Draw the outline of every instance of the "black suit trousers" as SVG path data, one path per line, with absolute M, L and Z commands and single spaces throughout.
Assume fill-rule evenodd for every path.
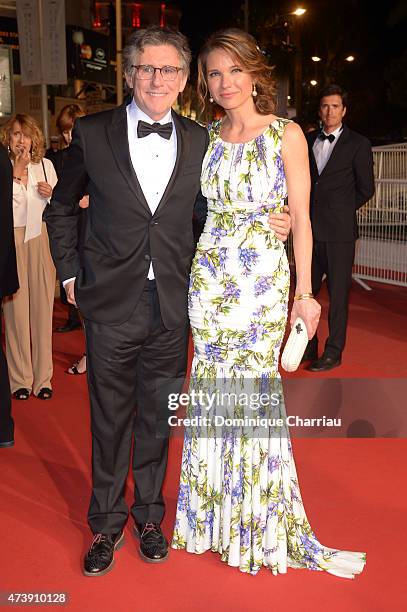
M 14 424 L 11 415 L 11 396 L 7 362 L 3 349 L 2 338 L 2 322 L 1 307 L 2 299 L 0 296 L 0 442 L 8 442 L 14 439 Z
M 319 293 L 321 287 L 323 275 L 326 274 L 328 291 L 330 300 L 328 317 L 329 335 L 325 345 L 324 354 L 335 359 L 340 358 L 345 345 L 348 314 L 349 293 L 352 277 L 352 269 L 355 251 L 355 242 L 321 242 L 315 241 L 313 246 L 312 269 L 312 289 L 315 296 Z M 317 342 L 316 335 L 312 341 Z
M 163 388 L 175 392 L 180 392 L 186 373 L 188 338 L 188 325 L 187 321 L 178 329 L 168 330 L 163 325 L 155 281 L 147 281 L 142 296 L 129 320 L 117 326 L 108 326 L 85 319 L 88 378 L 91 408 L 92 450 L 92 493 L 88 517 L 89 524 L 93 532 L 114 533 L 122 529 L 128 517 L 128 508 L 124 498 L 124 491 L 132 452 L 132 468 L 135 486 L 134 491 L 134 503 L 131 509 L 132 516 L 138 523 L 151 522 L 161 522 L 165 510 L 162 489 L 167 464 L 168 444 L 168 394 L 163 393 Z

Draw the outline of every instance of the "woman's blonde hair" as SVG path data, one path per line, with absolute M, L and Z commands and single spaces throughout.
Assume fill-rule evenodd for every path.
M 197 90 L 202 112 L 205 108 L 205 101 L 208 94 L 208 89 L 206 63 L 209 53 L 219 48 L 232 56 L 240 67 L 251 75 L 257 91 L 257 96 L 253 98 L 254 103 L 259 114 L 265 115 L 275 112 L 275 81 L 272 75 L 272 68 L 268 65 L 265 57 L 257 45 L 256 41 L 250 34 L 235 28 L 227 28 L 216 32 L 210 36 L 199 53 L 198 60 L 198 81 Z
M 0 134 L 0 141 L 6 148 L 9 147 L 10 141 L 10 134 L 13 128 L 14 123 L 16 122 L 20 123 L 23 132 L 32 139 L 31 154 L 31 161 L 34 163 L 39 163 L 44 156 L 45 148 L 45 143 L 43 134 L 38 124 L 34 118 L 27 114 L 19 113 L 12 117 L 1 127 Z M 14 158 L 14 154 L 10 150 L 9 154 L 12 159 Z

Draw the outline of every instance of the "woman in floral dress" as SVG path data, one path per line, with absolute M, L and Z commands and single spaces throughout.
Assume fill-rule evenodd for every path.
M 220 553 L 222 560 L 244 572 L 256 574 L 263 564 L 275 574 L 285 573 L 289 567 L 323 570 L 343 577 L 352 577 L 364 569 L 364 554 L 336 550 L 321 546 L 311 528 L 303 507 L 288 432 L 270 420 L 270 426 L 238 427 L 248 410 L 236 399 L 239 389 L 249 396 L 254 392 L 277 392 L 278 406 L 271 402 L 257 411 L 259 416 L 285 417 L 278 367 L 280 349 L 286 325 L 290 274 L 284 246 L 268 228 L 268 213 L 281 211 L 287 196 L 290 208 L 296 266 L 296 298 L 291 313 L 291 325 L 298 315 L 306 322 L 309 339 L 315 334 L 321 308 L 311 295 L 311 260 L 312 240 L 308 209 L 310 184 L 306 141 L 298 125 L 273 115 L 273 83 L 263 55 L 250 35 L 233 28 L 215 33 L 205 45 L 198 59 L 199 77 L 198 88 L 203 102 L 207 96 L 225 110 L 225 117 L 209 126 L 210 144 L 204 160 L 201 181 L 202 191 L 208 200 L 208 217 L 198 245 L 191 272 L 189 311 L 195 350 L 189 391 L 191 399 L 187 412 L 192 426 L 186 428 L 176 520 L 172 546 L 199 554 L 209 550 Z M 219 397 L 219 391 L 231 393 L 232 401 L 225 407 L 223 402 L 208 403 L 202 398 Z M 231 420 L 216 421 L 221 416 Z

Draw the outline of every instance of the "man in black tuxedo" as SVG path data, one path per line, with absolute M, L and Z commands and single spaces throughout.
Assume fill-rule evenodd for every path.
M 368 139 L 348 128 L 342 121 L 346 111 L 346 95 L 341 87 L 331 84 L 321 92 L 319 112 L 323 127 L 321 131 L 314 131 L 306 135 L 309 147 L 311 178 L 311 220 L 314 240 L 312 266 L 312 286 L 314 295 L 317 295 L 321 287 L 323 275 L 326 274 L 330 302 L 328 319 L 329 333 L 322 356 L 318 359 L 318 342 L 317 335 L 309 342 L 303 361 L 311 358 L 312 362 L 307 369 L 314 372 L 329 370 L 341 364 L 341 357 L 345 344 L 348 313 L 348 300 L 355 250 L 355 242 L 358 237 L 356 211 L 374 195 L 373 159 L 370 143 Z
M 6 149 L 0 144 L 0 191 L 1 195 L 0 216 L 0 448 L 14 446 L 14 424 L 11 414 L 11 395 L 7 364 L 2 345 L 2 327 L 1 304 L 4 297 L 11 295 L 17 291 L 19 287 L 17 270 L 13 223 L 13 169 Z
M 88 520 L 95 537 L 83 563 L 86 576 L 102 575 L 112 567 L 114 551 L 123 541 L 123 529 L 129 514 L 124 495 L 133 438 L 132 469 L 135 483 L 134 502 L 131 510 L 140 544 L 140 554 L 145 561 L 156 563 L 168 558 L 168 546 L 160 526 L 165 511 L 162 488 L 167 463 L 168 431 L 156 432 L 168 419 L 167 405 L 159 399 L 159 384 L 168 380 L 172 392 L 180 390 L 186 371 L 188 336 L 187 297 L 190 267 L 195 248 L 192 224 L 193 213 L 198 220 L 206 215 L 206 201 L 200 192 L 201 165 L 208 143 L 208 132 L 196 123 L 173 112 L 171 108 L 187 81 L 191 56 L 186 39 L 181 33 L 156 27 L 133 33 L 123 53 L 126 81 L 133 94 L 130 103 L 113 110 L 78 119 L 61 179 L 56 186 L 46 217 L 54 261 L 70 301 L 78 304 L 85 320 L 92 431 L 92 473 L 93 485 Z M 81 259 L 76 249 L 78 202 L 86 187 L 90 200 Z M 289 222 L 285 216 L 277 216 L 275 229 L 280 236 L 289 233 Z

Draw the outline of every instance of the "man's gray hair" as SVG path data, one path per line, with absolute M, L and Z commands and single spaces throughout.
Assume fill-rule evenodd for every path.
M 176 48 L 180 57 L 180 65 L 184 70 L 187 76 L 189 73 L 189 69 L 192 57 L 187 38 L 181 32 L 167 28 L 161 28 L 157 26 L 150 26 L 149 28 L 137 30 L 130 35 L 123 50 L 123 68 L 126 75 L 130 75 L 136 56 L 144 51 L 144 48 L 149 45 L 155 46 L 164 45 L 170 45 Z

